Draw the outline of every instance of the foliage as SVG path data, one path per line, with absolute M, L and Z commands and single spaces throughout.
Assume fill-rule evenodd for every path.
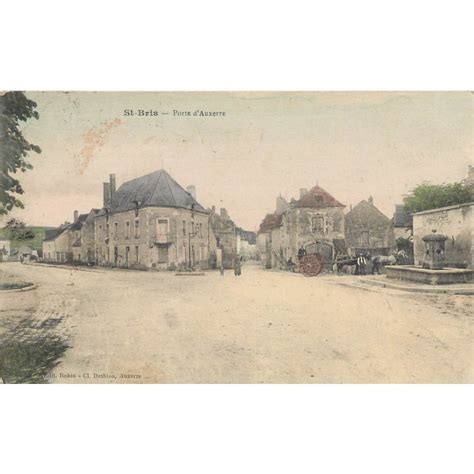
M 7 222 L 6 226 L 7 230 L 8 228 L 9 240 L 25 241 L 34 239 L 35 235 L 31 229 L 25 228 L 25 223 L 16 219 L 12 219 Z
M 404 207 L 406 212 L 413 213 L 454 205 L 470 202 L 474 200 L 473 188 L 465 186 L 461 183 L 453 183 L 437 185 L 425 182 L 412 189 L 411 194 L 404 196 Z
M 16 239 L 18 230 L 14 230 L 12 236 L 12 231 L 9 227 L 0 228 L 0 240 L 10 240 L 11 249 L 17 249 L 21 247 L 26 245 L 34 250 L 42 250 L 43 240 L 45 236 L 46 230 L 51 229 L 50 227 L 38 227 L 26 226 L 20 231 L 19 240 L 17 237 Z M 31 240 L 29 237 L 32 235 Z
M 8 214 L 15 207 L 24 208 L 23 203 L 18 199 L 16 195 L 23 194 L 24 191 L 18 179 L 13 176 L 19 169 L 22 173 L 34 167 L 27 161 L 30 152 L 41 153 L 41 149 L 37 146 L 28 142 L 24 137 L 20 128 L 20 122 L 25 122 L 29 119 L 33 118 L 38 119 L 40 114 L 34 109 L 38 106 L 35 102 L 27 98 L 23 92 L 8 92 L 0 96 L 0 215 Z

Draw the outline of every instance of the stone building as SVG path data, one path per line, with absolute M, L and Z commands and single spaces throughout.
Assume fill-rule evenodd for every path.
M 275 213 L 271 214 L 267 214 L 260 225 L 257 234 L 257 247 L 258 257 L 260 261 L 265 268 L 276 268 L 280 265 L 277 264 L 275 252 L 278 256 L 281 251 L 280 238 L 280 229 L 282 221 L 282 214 Z
M 358 253 L 369 253 L 372 255 L 385 255 L 389 254 L 394 246 L 394 234 L 391 220 L 386 216 L 374 205 L 373 198 L 369 196 L 368 200 L 364 200 L 360 202 L 345 215 L 345 244 L 350 254 L 354 255 Z
M 164 269 L 207 268 L 208 264 L 210 243 L 209 212 L 196 201 L 194 188 L 184 189 L 164 170 L 159 170 L 124 183 L 117 190 L 115 175 L 110 175 L 110 183 L 104 183 L 104 207 L 95 215 L 95 239 L 96 261 L 98 265 L 128 268 L 166 270 Z
M 247 231 L 241 228 L 237 227 L 236 229 L 237 245 L 237 253 L 245 260 L 255 260 L 257 256 L 256 239 L 256 232 Z
M 331 268 L 335 253 L 335 249 L 343 244 L 345 236 L 345 224 L 344 211 L 345 205 L 342 204 L 320 186 L 316 185 L 308 191 L 307 189 L 300 189 L 300 199 L 290 201 L 288 209 L 282 215 L 282 223 L 280 231 L 280 255 L 286 261 L 291 257 L 295 262 L 298 255 L 298 250 L 302 247 L 309 253 L 315 252 L 320 253 L 327 268 Z
M 47 230 L 43 242 L 43 259 L 45 262 L 56 263 L 67 263 L 72 261 L 71 242 L 71 235 L 69 231 L 70 227 L 70 223 L 66 223 L 55 229 Z
M 213 205 L 209 215 L 210 239 L 210 261 L 209 263 L 211 268 L 220 268 L 222 263 L 225 268 L 229 269 L 233 267 L 233 260 L 237 253 L 237 242 L 236 227 L 225 208 L 221 208 L 219 214 Z
M 72 260 L 74 263 L 91 264 L 95 264 L 95 216 L 99 213 L 99 209 L 91 209 L 91 211 L 87 214 L 78 215 L 78 211 L 74 211 L 74 221 L 70 226 L 68 230 L 71 235 L 71 244 Z
M 431 234 L 433 230 L 448 237 L 445 243 L 445 264 L 447 267 L 462 268 L 473 268 L 474 258 L 474 202 L 467 203 L 419 212 L 413 214 L 413 232 L 414 242 L 415 264 L 422 265 L 425 257 L 425 244 L 421 239 L 426 235 Z

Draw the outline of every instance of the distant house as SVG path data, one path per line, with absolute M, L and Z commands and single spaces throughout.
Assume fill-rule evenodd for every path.
M 77 211 L 74 212 L 74 221 L 68 229 L 71 235 L 71 243 L 72 261 L 76 263 L 92 264 L 95 263 L 95 217 L 99 214 L 99 209 L 91 209 L 91 211 L 87 214 L 78 215 Z
M 43 242 L 43 261 L 53 263 L 64 263 L 72 261 L 72 256 L 70 243 L 71 239 L 69 230 L 70 228 L 70 224 L 66 223 L 56 228 L 47 230 Z
M 214 205 L 209 215 L 210 239 L 210 246 L 211 258 L 210 264 L 211 268 L 220 268 L 222 263 L 225 268 L 229 269 L 233 267 L 233 260 L 237 253 L 237 236 L 235 223 L 231 219 L 227 210 L 223 207 L 217 214 Z
M 445 258 L 446 266 L 450 267 L 465 268 L 474 268 L 474 202 L 467 203 L 419 212 L 413 214 L 413 229 L 415 260 L 415 264 L 423 264 L 426 249 L 425 244 L 422 239 L 425 235 L 431 234 L 433 230 L 448 237 L 445 243 Z
M 275 213 L 266 215 L 260 225 L 257 234 L 257 249 L 259 258 L 262 264 L 266 268 L 277 268 L 280 266 L 278 260 L 277 260 L 281 252 L 281 247 L 280 230 L 282 223 L 282 214 Z
M 364 200 L 360 202 L 351 210 L 345 215 L 345 234 L 346 246 L 351 254 L 364 253 L 369 253 L 373 255 L 385 255 L 389 253 L 394 246 L 394 234 L 391 220 L 386 216 L 374 205 L 373 198 L 369 196 L 368 200 Z
M 256 232 L 246 231 L 242 228 L 236 227 L 237 247 L 237 253 L 241 256 L 246 260 L 255 260 L 257 255 L 256 236 Z

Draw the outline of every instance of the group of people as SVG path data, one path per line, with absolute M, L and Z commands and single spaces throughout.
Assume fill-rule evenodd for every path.
M 288 271 L 295 272 L 295 269 L 297 265 L 292 259 L 290 256 L 286 263 Z M 306 249 L 305 248 L 301 246 L 298 251 L 297 257 L 298 261 L 299 262 L 303 257 L 307 255 Z
M 234 276 L 240 276 L 242 273 L 241 269 L 242 265 L 243 257 L 237 254 L 234 258 L 233 261 Z M 224 263 L 222 260 L 220 268 L 220 274 L 223 275 L 225 270 L 224 267 Z

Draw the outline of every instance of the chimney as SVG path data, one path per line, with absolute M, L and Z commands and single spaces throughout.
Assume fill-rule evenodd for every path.
M 74 219 L 73 221 L 74 223 L 77 222 L 78 218 L 78 212 L 76 209 L 74 212 Z
M 373 197 L 371 196 L 369 196 L 368 201 L 368 203 L 372 205 L 374 204 L 373 199 Z
M 114 174 L 110 174 L 110 195 L 111 203 L 114 198 L 116 190 L 116 175 Z
M 194 185 L 190 185 L 186 187 L 187 192 L 196 200 L 196 187 Z
M 276 198 L 276 213 L 280 215 L 284 213 L 287 209 L 288 208 L 288 204 L 284 198 L 281 195 Z
M 111 208 L 110 207 L 111 202 L 110 193 L 110 183 L 103 182 L 103 207 L 107 209 Z
M 307 193 L 308 192 L 307 188 L 300 188 L 300 199 L 304 197 Z

